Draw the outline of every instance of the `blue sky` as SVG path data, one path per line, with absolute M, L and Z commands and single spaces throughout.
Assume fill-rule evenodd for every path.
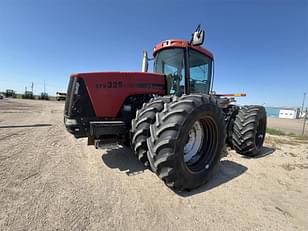
M 0 91 L 11 88 L 21 92 L 33 81 L 35 94 L 43 92 L 43 84 L 45 79 L 47 92 L 53 96 L 57 90 L 66 90 L 69 74 L 79 72 L 104 71 L 141 71 L 142 50 L 147 49 L 151 53 L 155 44 L 163 40 L 172 38 L 189 39 L 197 24 L 201 23 L 206 30 L 205 46 L 215 54 L 215 91 L 224 93 L 247 92 L 247 97 L 239 99 L 239 103 L 256 104 L 264 104 L 268 106 L 301 106 L 303 92 L 308 91 L 308 1 L 298 0 L 236 0 L 182 1 L 164 0 L 149 1 L 135 0 L 129 1 L 77 0 L 0 0 Z

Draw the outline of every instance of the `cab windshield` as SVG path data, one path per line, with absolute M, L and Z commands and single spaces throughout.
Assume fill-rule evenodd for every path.
M 172 49 L 167 49 L 160 51 L 157 55 L 155 59 L 154 68 L 154 72 L 159 73 L 165 74 L 166 75 L 167 87 L 167 93 L 171 95 L 176 95 L 180 96 L 184 93 L 185 81 L 185 72 L 184 53 L 184 49 L 180 48 L 170 48 Z
M 171 95 L 175 95 L 179 96 L 185 93 L 185 89 L 185 53 L 183 48 L 171 48 L 169 49 L 165 49 L 161 51 L 156 55 L 155 59 L 154 68 L 154 72 L 161 73 L 166 75 L 167 89 L 167 93 Z M 196 93 L 209 94 L 211 72 L 212 68 L 212 59 L 197 51 L 193 49 L 189 49 L 189 53 L 188 58 L 190 79 L 189 80 L 189 92 L 186 93 Z

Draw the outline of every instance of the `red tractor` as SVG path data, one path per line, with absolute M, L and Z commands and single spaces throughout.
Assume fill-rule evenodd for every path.
M 195 188 L 207 182 L 220 161 L 223 150 L 227 145 L 244 155 L 251 156 L 257 155 L 260 151 L 264 141 L 266 129 L 266 114 L 263 106 L 237 106 L 233 104 L 234 98 L 227 97 L 243 95 L 222 95 L 216 94 L 212 91 L 213 81 L 213 54 L 202 46 L 204 39 L 204 31 L 198 26 L 197 30 L 193 33 L 191 41 L 177 40 L 165 40 L 154 47 L 154 73 L 147 73 L 148 60 L 146 51 L 144 55 L 143 72 L 112 72 L 80 73 L 71 75 L 68 88 L 64 114 L 64 121 L 67 130 L 77 138 L 88 137 L 88 144 L 99 146 L 106 143 L 115 143 L 130 144 L 137 157 L 141 161 L 160 177 L 168 187 L 178 190 L 182 190 Z

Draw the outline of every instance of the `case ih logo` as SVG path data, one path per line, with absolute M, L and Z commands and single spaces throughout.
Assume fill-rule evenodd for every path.
M 139 83 L 135 84 L 131 84 L 133 85 L 130 87 L 137 88 L 141 88 L 156 89 L 164 89 L 164 84 L 148 83 Z
M 123 86 L 123 85 L 122 81 L 108 81 L 108 82 L 97 84 L 96 83 L 96 88 L 100 89 L 101 88 L 122 88 Z
M 133 88 L 140 88 L 157 89 L 164 89 L 164 85 L 163 84 L 147 83 L 132 83 L 134 84 L 129 84 L 126 86 L 124 87 Z M 121 81 L 108 81 L 104 83 L 97 83 L 96 86 L 97 89 L 106 88 L 123 88 L 123 82 Z

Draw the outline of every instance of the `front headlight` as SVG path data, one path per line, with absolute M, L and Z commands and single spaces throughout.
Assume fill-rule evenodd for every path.
M 65 118 L 65 125 L 69 126 L 72 125 L 77 125 L 77 121 L 78 120 L 74 119 Z

